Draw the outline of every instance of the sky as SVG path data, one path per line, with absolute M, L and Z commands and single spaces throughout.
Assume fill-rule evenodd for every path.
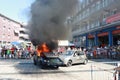
M 0 14 L 2 14 L 8 17 L 9 18 L 10 18 L 16 21 L 21 22 L 27 23 L 29 19 L 30 14 L 29 16 L 30 12 L 30 7 L 34 0 L 0 0 Z

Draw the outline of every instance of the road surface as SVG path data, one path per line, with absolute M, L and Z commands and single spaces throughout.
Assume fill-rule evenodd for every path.
M 102 60 L 103 61 L 96 60 L 90 61 L 89 59 L 89 63 L 86 65 L 82 64 L 74 65 L 70 67 L 67 67 L 63 66 L 58 68 L 60 69 L 51 69 L 49 68 L 45 69 L 41 69 L 37 66 L 34 66 L 34 65 L 31 59 L 0 59 L 0 80 L 114 80 L 114 74 L 113 76 L 114 70 L 112 69 L 116 67 L 116 66 L 114 61 L 110 61 Z

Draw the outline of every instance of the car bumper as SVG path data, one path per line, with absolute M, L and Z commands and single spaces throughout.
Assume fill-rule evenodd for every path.
M 55 63 L 43 62 L 42 65 L 47 66 L 60 66 L 64 63 Z

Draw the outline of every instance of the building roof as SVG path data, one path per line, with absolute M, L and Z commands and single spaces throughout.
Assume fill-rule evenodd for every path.
M 0 13 L 0 17 L 1 15 L 3 17 L 16 23 L 22 25 L 21 23 L 14 20 L 10 18 L 9 18 L 6 16 Z

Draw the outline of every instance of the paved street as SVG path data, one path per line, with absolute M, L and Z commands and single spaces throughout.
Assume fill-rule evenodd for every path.
M 90 62 L 86 65 L 81 64 L 79 65 L 74 65 L 71 67 L 64 67 L 66 66 L 61 67 L 58 69 L 41 69 L 38 67 L 34 66 L 32 60 L 24 59 L 0 59 L 0 80 L 114 80 L 113 77 L 114 77 L 113 74 L 114 71 L 112 69 L 116 67 L 113 63 L 115 62 L 110 63 L 112 62 L 108 60 L 105 61 L 109 64 L 106 64 L 102 61 L 101 63 L 98 59 L 97 61 L 99 62 L 89 61 Z

